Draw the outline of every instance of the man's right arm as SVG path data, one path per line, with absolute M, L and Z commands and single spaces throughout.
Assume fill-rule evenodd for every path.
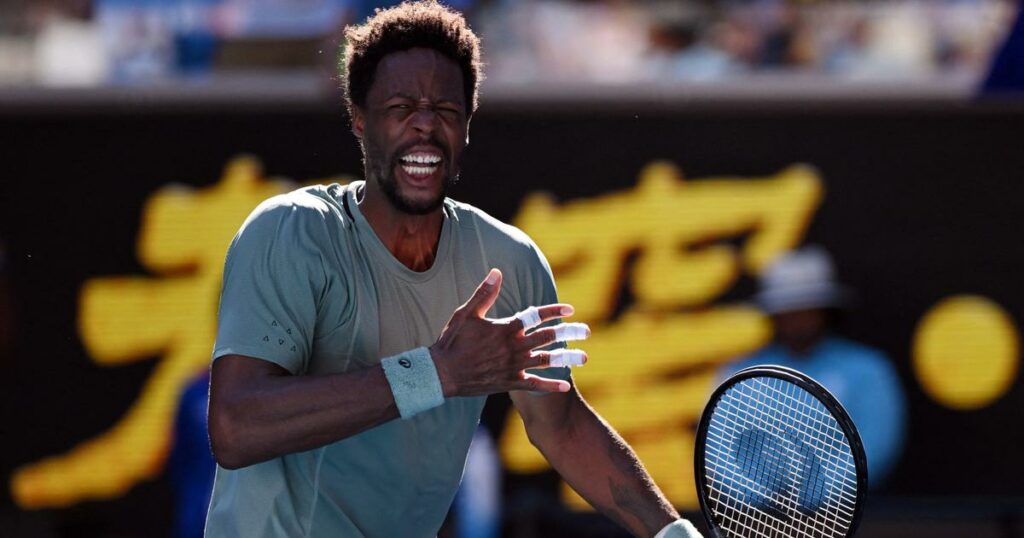
M 214 455 L 220 466 L 231 469 L 247 466 L 290 453 L 313 449 L 351 436 L 398 417 L 399 410 L 382 365 L 340 374 L 299 376 L 272 362 L 231 353 L 215 359 L 212 370 L 209 413 L 209 431 Z M 493 269 L 471 298 L 455 312 L 430 351 L 444 397 L 480 395 L 513 390 L 564 392 L 570 388 L 566 381 L 544 379 L 524 372 L 526 368 L 547 367 L 550 359 L 549 353 L 532 350 L 552 344 L 557 337 L 553 328 L 543 328 L 526 335 L 519 320 L 489 320 L 483 316 L 498 297 L 501 284 L 501 273 Z M 571 306 L 557 304 L 539 307 L 539 316 L 544 322 L 571 314 Z
M 316 376 L 294 376 L 280 366 L 265 360 L 239 355 L 228 355 L 216 359 L 212 369 L 209 414 L 209 430 L 214 457 L 222 467 L 233 469 L 254 464 L 286 454 L 313 449 L 351 436 L 398 417 L 399 413 L 381 365 L 348 373 Z

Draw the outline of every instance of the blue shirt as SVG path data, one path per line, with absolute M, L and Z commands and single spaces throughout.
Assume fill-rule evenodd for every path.
M 742 369 L 755 365 L 775 364 L 800 371 L 817 381 L 832 393 L 848 412 L 856 426 L 862 441 L 868 462 L 868 477 L 872 488 L 879 486 L 896 466 L 904 443 L 906 424 L 906 404 L 899 376 L 889 359 L 879 351 L 838 336 L 828 336 L 806 355 L 798 356 L 779 344 L 772 344 L 737 362 L 729 364 L 720 371 L 720 380 Z

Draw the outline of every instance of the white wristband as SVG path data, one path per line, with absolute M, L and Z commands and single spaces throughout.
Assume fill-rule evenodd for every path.
M 656 534 L 654 538 L 703 538 L 700 532 L 686 519 L 679 519 L 666 526 Z
M 419 413 L 438 406 L 444 403 L 443 392 L 439 378 L 428 348 L 421 347 L 381 360 L 381 364 L 399 410 L 401 418 L 407 419 Z

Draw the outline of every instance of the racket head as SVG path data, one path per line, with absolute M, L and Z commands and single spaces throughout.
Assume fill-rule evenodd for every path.
M 698 498 L 711 535 L 717 538 L 774 538 L 778 537 L 809 538 L 844 538 L 854 536 L 861 519 L 867 487 L 867 462 L 862 443 L 854 423 L 838 400 L 816 381 L 799 371 L 777 365 L 764 365 L 747 368 L 734 374 L 716 388 L 704 409 L 697 429 L 694 466 Z M 784 419 L 773 429 L 767 421 L 787 417 L 771 416 L 771 398 L 751 397 L 754 386 L 762 390 L 783 389 L 787 392 L 772 395 L 797 398 L 791 404 L 809 404 L 812 413 L 832 428 L 827 439 L 842 438 L 833 443 L 805 436 L 812 430 L 791 430 L 794 419 L 787 423 Z M 765 489 L 760 476 L 754 479 L 748 477 L 752 458 L 783 445 L 788 447 L 784 453 L 817 456 L 820 465 L 822 454 L 827 456 L 819 469 L 809 473 L 804 465 L 812 456 L 772 460 L 776 472 Z M 721 429 L 730 404 L 760 404 L 760 421 L 770 429 L 747 428 L 732 439 L 723 439 Z M 822 477 L 832 480 L 831 486 L 841 485 L 840 490 L 823 491 L 811 488 L 816 495 L 805 497 L 799 492 L 813 479 L 820 484 Z M 736 520 L 744 516 L 743 509 L 756 514 L 758 504 L 763 510 L 756 518 L 776 518 L 769 527 L 754 528 L 758 520 L 747 523 Z M 844 454 L 828 455 L 833 444 Z M 723 479 L 723 467 L 734 474 Z M 710 453 L 708 446 L 709 432 L 713 438 Z M 738 527 L 745 527 L 750 533 L 740 533 Z M 830 517 L 839 522 L 829 526 Z M 734 469 L 728 468 L 730 455 Z M 709 463 L 716 467 L 709 474 Z M 789 478 L 774 481 L 774 476 Z M 732 497 L 743 489 L 744 495 Z M 726 527 L 727 519 L 734 520 Z

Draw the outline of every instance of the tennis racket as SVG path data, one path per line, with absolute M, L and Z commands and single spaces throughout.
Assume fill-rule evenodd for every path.
M 843 538 L 853 536 L 859 523 L 867 484 L 867 465 L 862 445 L 854 424 L 838 401 L 816 381 L 798 371 L 778 366 L 758 366 L 739 371 L 715 390 L 699 422 L 696 441 L 695 474 L 699 500 L 711 535 L 717 538 Z

